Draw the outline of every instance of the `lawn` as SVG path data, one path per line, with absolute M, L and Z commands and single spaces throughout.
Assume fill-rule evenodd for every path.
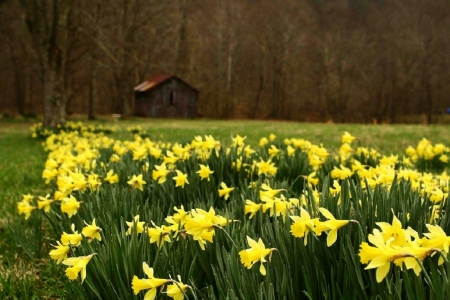
M 25 221 L 17 212 L 17 203 L 24 194 L 43 195 L 52 191 L 51 186 L 45 185 L 41 176 L 47 156 L 42 146 L 43 140 L 31 138 L 29 128 L 33 123 L 24 121 L 0 121 L 0 296 L 4 299 L 41 299 L 70 298 L 72 294 L 70 284 L 64 275 L 48 257 L 48 252 L 52 243 L 50 230 L 44 221 L 32 219 Z M 225 145 L 231 145 L 231 138 L 237 134 L 246 137 L 245 142 L 256 148 L 261 137 L 268 137 L 273 133 L 281 144 L 284 139 L 293 138 L 305 139 L 315 144 L 322 145 L 335 156 L 341 143 L 341 137 L 346 131 L 357 137 L 355 146 L 372 147 L 384 155 L 393 154 L 403 156 L 408 146 L 415 146 L 424 137 L 435 143 L 442 143 L 448 146 L 450 139 L 450 126 L 444 125 L 423 126 L 419 125 L 371 125 L 349 124 L 310 124 L 290 122 L 261 121 L 186 120 L 163 120 L 137 119 L 116 121 L 104 118 L 94 122 L 83 121 L 84 124 L 98 124 L 117 127 L 117 131 L 110 136 L 114 138 L 132 140 L 132 135 L 126 128 L 141 126 L 141 133 L 154 141 L 179 142 L 183 143 L 190 142 L 196 136 L 211 135 Z M 42 238 L 34 238 L 40 234 L 27 229 L 27 223 L 42 222 Z M 24 230 L 27 234 L 36 235 L 29 237 L 29 241 L 18 242 L 18 230 Z

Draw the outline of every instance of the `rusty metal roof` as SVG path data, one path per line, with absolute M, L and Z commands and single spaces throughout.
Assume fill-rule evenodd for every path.
M 134 88 L 134 91 L 143 92 L 147 91 L 155 87 L 165 81 L 175 76 L 168 74 L 158 74 L 143 82 Z

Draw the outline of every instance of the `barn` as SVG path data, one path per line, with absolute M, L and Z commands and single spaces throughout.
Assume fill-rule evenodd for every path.
M 199 91 L 181 79 L 173 75 L 167 74 L 160 74 L 154 76 L 138 85 L 134 88 L 135 98 L 135 116 L 163 118 L 197 118 L 197 106 Z

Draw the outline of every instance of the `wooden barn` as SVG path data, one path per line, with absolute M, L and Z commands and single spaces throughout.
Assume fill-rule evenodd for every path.
M 159 74 L 145 81 L 134 88 L 135 96 L 135 115 L 138 116 L 164 118 L 197 118 L 197 106 L 199 91 L 181 79 L 175 76 L 167 74 Z

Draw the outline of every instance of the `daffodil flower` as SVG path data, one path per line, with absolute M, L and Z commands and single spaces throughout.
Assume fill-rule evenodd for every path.
M 229 196 L 230 198 L 230 193 L 235 189 L 232 187 L 228 187 L 225 182 L 221 182 L 220 187 L 221 185 L 221 189 L 218 190 L 219 194 L 219 197 L 224 197 L 224 200 L 228 200 Z
M 190 286 L 185 284 L 181 282 L 181 277 L 182 276 L 178 275 L 178 281 L 175 282 L 167 287 L 167 292 L 166 290 L 167 295 L 175 300 L 180 300 L 184 299 L 185 293 L 187 290 L 191 288 Z
M 246 249 L 239 252 L 239 257 L 240 255 L 241 262 L 247 269 L 251 269 L 254 264 L 259 261 L 260 265 L 259 271 L 264 277 L 266 274 L 266 270 L 263 264 L 267 260 L 264 258 L 273 251 L 278 250 L 275 248 L 266 248 L 263 242 L 260 237 L 257 242 L 248 236 L 247 237 L 247 242 L 250 247 L 249 249 Z
M 31 213 L 36 207 L 31 205 L 30 202 L 26 201 L 22 200 L 24 201 L 20 201 L 17 203 L 17 207 L 19 214 L 24 214 L 26 220 L 30 218 L 31 214 Z
M 173 177 L 173 179 L 176 183 L 175 187 L 180 187 L 184 188 L 185 184 L 189 184 L 189 182 L 187 178 L 187 174 L 185 174 L 182 172 L 178 170 L 175 170 L 177 174 L 177 175 Z
M 86 277 L 86 267 L 89 262 L 91 259 L 96 253 L 86 256 L 74 257 L 68 258 L 61 262 L 64 263 L 62 264 L 69 266 L 66 270 L 66 276 L 71 280 L 75 280 L 78 276 L 79 273 L 81 273 L 81 279 L 82 283 L 83 283 Z
M 143 191 L 143 185 L 146 184 L 146 181 L 143 180 L 143 175 L 141 174 L 137 175 L 139 176 L 133 175 L 132 177 L 127 183 L 133 188 L 135 188 L 141 191 Z
M 75 225 L 73 224 L 72 223 L 71 228 L 73 233 L 69 234 L 65 232 L 61 235 L 61 242 L 63 245 L 78 246 L 80 245 L 83 238 L 82 239 L 82 235 L 75 230 Z
M 228 223 L 227 219 L 216 214 L 212 206 L 207 213 L 205 210 L 197 208 L 198 209 L 192 209 L 190 215 L 186 216 L 186 222 L 184 226 L 186 233 L 193 236 L 194 240 L 198 241 L 202 249 L 204 250 L 205 239 L 206 240 L 212 243 L 212 238 L 214 234 L 214 229 L 223 227 L 227 225 Z
M 447 256 L 449 252 L 450 242 L 450 236 L 447 236 L 445 232 L 440 226 L 436 225 L 426 224 L 426 226 L 429 231 L 429 233 L 424 233 L 424 234 L 428 239 L 423 240 L 423 246 L 426 247 L 433 248 L 442 251 Z M 441 265 L 444 261 L 444 260 L 441 255 L 439 259 L 438 264 Z
M 55 263 L 60 264 L 63 260 L 67 259 L 67 256 L 70 251 L 70 247 L 69 245 L 65 245 L 61 244 L 58 240 L 57 245 L 58 246 L 53 246 L 56 248 L 49 252 L 49 254 L 52 259 L 58 261 Z
M 246 214 L 250 213 L 249 219 L 253 218 L 260 209 L 262 205 L 263 204 L 258 204 L 248 199 L 246 200 L 246 204 L 244 208 L 244 214 Z
M 112 169 L 108 171 L 104 179 L 103 180 L 111 184 L 113 184 L 118 183 L 119 179 L 117 174 L 114 174 L 114 169 L 113 171 Z
M 155 170 L 152 171 L 152 176 L 153 180 L 157 180 L 158 184 L 161 184 L 165 182 L 166 180 L 167 175 L 172 171 L 170 170 L 168 170 L 166 165 L 167 164 L 163 163 L 160 165 L 155 165 Z
M 156 298 L 157 288 L 167 283 L 173 281 L 169 279 L 163 279 L 154 277 L 154 270 L 147 265 L 147 263 L 143 262 L 143 268 L 145 275 L 148 277 L 141 279 L 134 275 L 132 281 L 132 288 L 135 295 L 137 295 L 140 291 L 150 289 L 146 293 L 144 297 L 145 300 L 152 300 Z
M 101 241 L 101 237 L 100 233 L 102 230 L 101 228 L 96 225 L 95 218 L 94 218 L 92 222 L 92 224 L 87 224 L 85 221 L 86 226 L 82 229 L 82 233 L 89 241 L 90 242 L 94 239 Z
M 256 167 L 258 171 L 258 175 L 262 175 L 263 174 L 269 176 L 275 176 L 277 172 L 277 168 L 274 163 L 272 163 L 270 159 L 268 161 L 264 161 L 262 158 L 260 161 L 256 163 Z
M 358 254 L 360 258 L 361 263 L 368 264 L 365 269 L 372 269 L 376 268 L 376 278 L 377 282 L 381 282 L 385 278 L 388 273 L 390 269 L 390 263 L 398 259 L 403 258 L 414 256 L 401 248 L 395 248 L 390 245 L 392 238 L 386 242 L 385 242 L 383 237 L 381 233 L 378 229 L 374 229 L 373 234 L 369 234 L 368 239 L 375 246 L 370 246 L 368 243 L 364 242 L 360 245 L 360 250 Z
M 130 235 L 134 227 L 137 234 L 142 233 L 144 230 L 144 226 L 145 222 L 140 222 L 139 219 L 139 215 L 136 215 L 133 221 L 126 221 L 126 223 L 128 226 L 129 227 L 126 233 L 126 235 Z
M 328 247 L 332 246 L 337 240 L 337 233 L 338 229 L 348 224 L 351 220 L 337 220 L 327 209 L 323 208 L 319 208 L 319 211 L 329 220 L 321 222 L 317 218 L 314 222 L 314 231 L 316 235 L 320 235 L 324 231 L 328 231 L 327 242 Z
M 356 138 L 349 133 L 350 132 L 345 131 L 343 136 L 341 137 L 341 141 L 344 145 L 344 143 L 351 144 Z
M 55 200 L 51 199 L 48 199 L 50 195 L 46 195 L 46 197 L 39 196 L 38 204 L 38 208 L 42 210 L 47 213 L 50 212 L 50 204 Z
M 151 224 L 152 222 L 153 227 L 150 227 L 147 229 L 147 233 L 150 238 L 150 243 L 156 243 L 159 249 L 160 248 L 161 248 L 165 242 L 170 242 L 170 231 L 163 230 L 165 229 L 163 228 L 155 225 L 152 220 Z
M 198 173 L 202 180 L 205 179 L 210 180 L 209 176 L 213 173 L 215 172 L 213 171 L 211 171 L 209 167 L 210 166 L 208 166 L 201 164 L 199 165 L 201 169 L 196 172 L 197 173 Z
M 311 219 L 309 212 L 302 208 L 300 208 L 300 216 L 290 216 L 290 217 L 294 222 L 291 226 L 291 232 L 293 236 L 300 238 L 304 238 L 304 244 L 306 247 L 307 243 L 307 236 L 309 232 L 313 230 L 315 220 L 318 220 L 316 219 Z
M 62 199 L 61 207 L 61 211 L 67 214 L 70 219 L 73 215 L 77 214 L 81 202 L 77 201 L 77 200 L 74 196 L 70 195 L 68 195 L 70 196 Z

